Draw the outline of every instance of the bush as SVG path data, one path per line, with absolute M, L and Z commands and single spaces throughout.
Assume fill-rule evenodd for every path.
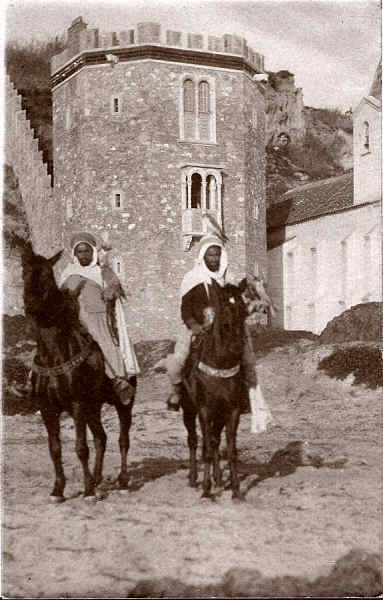
M 18 90 L 33 89 L 50 89 L 50 61 L 53 56 L 63 51 L 65 46 L 63 39 L 58 37 L 47 42 L 40 42 L 32 41 L 27 44 L 23 44 L 11 41 L 7 43 L 5 50 L 5 61 L 7 71 L 12 81 Z
M 381 352 L 378 347 L 372 347 L 368 345 L 358 345 L 345 348 L 340 348 L 334 351 L 331 355 L 324 358 L 318 365 L 318 369 L 324 371 L 329 377 L 344 380 L 348 375 L 353 374 L 354 378 L 353 385 L 364 384 L 370 389 L 374 389 L 383 386 L 383 366 Z
M 307 131 L 301 144 L 290 145 L 289 150 L 289 157 L 295 165 L 315 179 L 323 179 L 332 176 L 338 172 L 339 168 L 336 161 L 336 150 L 323 143 L 320 138 L 309 131 Z
M 353 132 L 353 124 L 352 117 L 344 114 L 339 109 L 335 108 L 334 109 L 328 108 L 323 108 L 319 109 L 315 109 L 315 117 L 330 127 L 336 129 L 341 129 L 346 132 L 352 134 Z
M 356 305 L 345 311 L 340 315 L 331 320 L 321 334 L 318 341 L 322 344 L 328 344 L 340 342 L 355 341 L 380 341 L 382 330 L 382 303 L 378 302 L 369 302 Z

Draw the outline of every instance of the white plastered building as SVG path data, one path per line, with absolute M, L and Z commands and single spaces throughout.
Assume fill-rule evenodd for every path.
M 343 175 L 303 186 L 286 192 L 279 203 L 271 207 L 268 212 L 268 287 L 278 310 L 272 324 L 291 330 L 304 330 L 320 333 L 331 319 L 350 307 L 359 303 L 382 300 L 382 200 L 381 151 L 381 88 L 379 82 L 380 66 L 369 94 L 363 98 L 354 112 L 353 170 Z

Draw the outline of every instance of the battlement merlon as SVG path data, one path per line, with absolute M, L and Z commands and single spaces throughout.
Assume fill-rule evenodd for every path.
M 264 71 L 264 56 L 252 50 L 245 39 L 237 35 L 225 34 L 221 37 L 217 36 L 187 33 L 168 30 L 162 32 L 161 27 L 158 23 L 150 22 L 138 23 L 136 27 L 119 32 L 100 33 L 98 29 L 89 29 L 82 17 L 78 17 L 72 23 L 67 32 L 67 46 L 63 52 L 53 57 L 51 61 L 51 72 L 52 76 L 72 62 L 74 58 L 86 52 L 105 50 L 120 52 L 122 48 L 135 47 L 145 45 L 176 48 L 178 49 L 198 51 L 242 57 L 252 68 L 256 72 L 260 73 Z

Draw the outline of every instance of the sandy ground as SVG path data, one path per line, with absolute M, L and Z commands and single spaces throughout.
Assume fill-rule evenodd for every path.
M 331 347 L 302 342 L 275 350 L 259 361 L 260 382 L 276 421 L 267 432 L 258 435 L 250 434 L 250 415 L 242 415 L 238 436 L 242 491 L 246 492 L 244 503 L 233 503 L 230 490 L 217 490 L 215 502 L 200 498 L 202 490 L 187 487 L 187 452 L 186 435 L 180 414 L 166 412 L 165 407 L 168 385 L 165 375 L 153 374 L 139 381 L 131 438 L 130 465 L 132 486 L 128 493 L 113 489 L 119 466 L 118 421 L 113 408 L 105 406 L 103 411 L 108 440 L 104 473 L 105 499 L 86 502 L 80 495 L 82 486 L 81 471 L 74 450 L 74 431 L 71 419 L 64 415 L 62 422 L 63 453 L 67 482 L 65 504 L 53 505 L 48 501 L 54 473 L 48 454 L 45 431 L 39 415 L 4 417 L 3 570 L 3 595 L 9 597 L 125 597 L 139 581 L 149 578 L 171 577 L 196 585 L 218 582 L 231 567 L 257 568 L 265 577 L 288 574 L 313 578 L 327 573 L 338 559 L 354 548 L 375 552 L 382 552 L 382 482 L 381 403 L 382 389 L 374 390 L 352 385 L 352 377 L 343 382 L 330 379 L 316 368 L 319 359 L 330 352 Z M 271 468 L 273 455 L 293 441 L 305 442 L 303 464 L 291 464 L 279 473 Z

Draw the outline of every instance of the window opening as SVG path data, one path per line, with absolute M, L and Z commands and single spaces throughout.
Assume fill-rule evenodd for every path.
M 202 81 L 199 85 L 199 112 L 202 113 L 208 113 L 210 112 L 209 107 L 209 86 L 208 82 L 204 81 Z
M 369 151 L 370 147 L 370 141 L 369 124 L 370 123 L 366 122 L 364 124 L 364 149 L 367 151 Z
M 192 174 L 191 197 L 191 209 L 195 208 L 199 209 L 201 208 L 202 186 L 202 177 L 197 173 Z
M 188 79 L 184 81 L 184 111 L 193 113 L 194 111 L 194 106 L 195 102 L 194 95 L 194 84 L 192 80 Z
M 206 209 L 208 210 L 216 208 L 216 181 L 214 176 L 210 174 L 207 178 L 206 183 L 207 183 L 206 188 Z

